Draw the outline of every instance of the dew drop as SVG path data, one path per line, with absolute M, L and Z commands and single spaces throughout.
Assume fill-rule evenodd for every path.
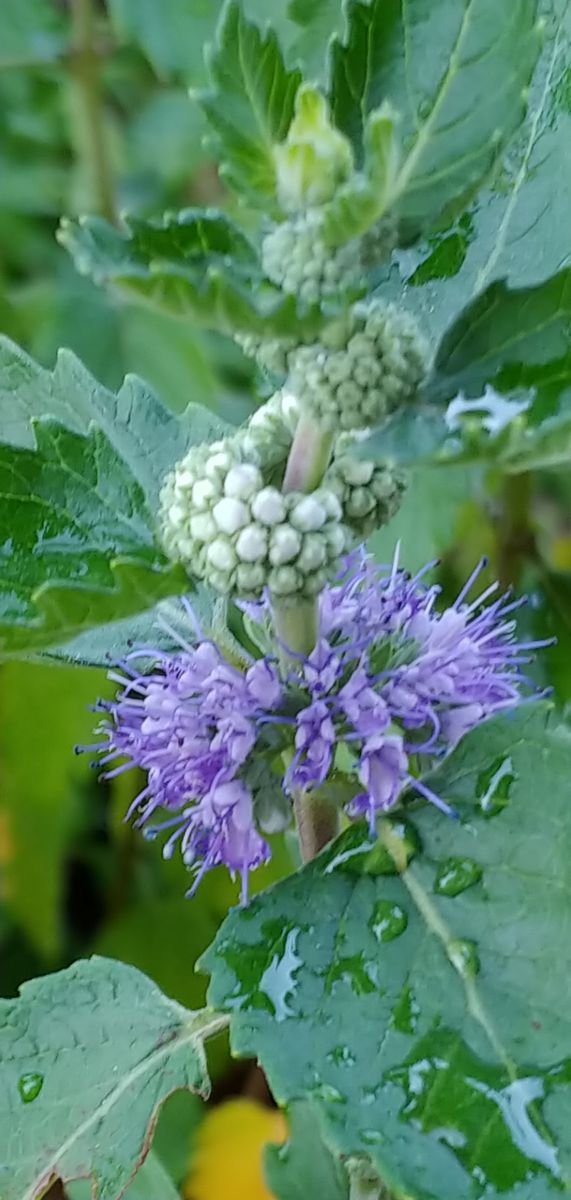
M 481 810 L 485 816 L 492 817 L 503 811 L 509 801 L 511 788 L 516 779 L 512 759 L 508 756 L 496 760 L 489 769 L 481 774 L 477 779 L 476 792 Z
M 413 1034 L 416 1030 L 420 1009 L 418 1004 L 414 997 L 412 990 L 408 985 L 403 990 L 392 1012 L 391 1023 L 392 1027 L 399 1032 L 406 1034 Z
M 349 985 L 355 995 L 365 995 L 377 991 L 376 965 L 367 961 L 363 954 L 339 958 L 334 962 L 328 972 L 327 979 L 327 991 L 333 991 L 336 983 L 344 983 Z
M 360 1131 L 360 1139 L 364 1145 L 376 1145 L 383 1141 L 381 1132 L 374 1129 L 365 1129 Z
M 341 1045 L 334 1048 L 327 1056 L 328 1060 L 338 1065 L 354 1066 L 356 1061 L 355 1057 L 348 1046 L 344 1045 Z
M 482 867 L 476 862 L 468 858 L 456 858 L 452 857 L 440 864 L 434 883 L 434 892 L 454 898 L 481 880 L 483 872 Z
M 23 1103 L 31 1103 L 38 1097 L 42 1089 L 44 1081 L 44 1077 L 40 1073 L 34 1072 L 29 1072 L 22 1075 L 18 1082 L 18 1090 Z
M 338 1089 L 327 1083 L 319 1083 L 311 1088 L 311 1093 L 314 1097 L 327 1103 L 340 1104 L 346 1103 L 346 1099 Z
M 400 936 L 406 929 L 408 922 L 408 915 L 398 904 L 385 900 L 380 900 L 375 906 L 369 925 L 379 942 L 389 942 Z
M 474 978 L 478 974 L 480 965 L 476 948 L 474 943 L 466 939 L 458 939 L 450 942 L 448 948 L 448 954 L 451 962 L 458 972 L 463 976 L 467 978 Z

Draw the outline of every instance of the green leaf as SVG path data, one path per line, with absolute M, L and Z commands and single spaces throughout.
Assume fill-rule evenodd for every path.
M 210 440 L 218 435 L 215 417 L 194 404 L 181 419 L 164 406 L 145 383 L 134 376 L 128 376 L 117 395 L 102 387 L 87 371 L 74 355 L 64 350 L 60 352 L 53 373 L 41 367 L 17 346 L 6 338 L 0 337 L 0 442 L 30 448 L 37 446 L 33 420 L 48 416 L 70 431 L 86 436 L 93 422 L 99 427 L 110 445 L 128 468 L 143 490 L 151 508 L 155 510 L 164 475 L 181 458 L 192 441 Z
M 86 437 L 70 432 L 47 418 L 35 423 L 36 449 L 0 445 L 0 544 L 2 548 L 2 570 L 0 576 L 0 648 L 5 652 L 15 652 L 58 643 L 78 632 L 82 627 L 139 612 L 164 596 L 191 588 L 183 570 L 171 567 L 155 545 L 152 530 L 153 520 L 140 487 L 100 430 L 96 428 Z
M 112 25 L 119 36 L 127 39 L 140 47 L 159 76 L 163 77 L 182 76 L 190 83 L 201 82 L 204 76 L 203 49 L 205 43 L 213 32 L 219 9 L 218 0 L 162 0 L 159 7 L 154 0 L 109 0 L 109 11 Z
M 339 189 L 335 197 L 324 209 L 324 238 L 330 246 L 343 245 L 354 237 L 360 236 L 370 228 L 386 210 L 390 203 L 398 167 L 398 145 L 396 135 L 396 116 L 388 105 L 384 105 L 368 117 L 365 129 L 365 159 L 363 172 L 355 172 L 346 184 Z
M 419 465 L 412 471 L 401 506 L 389 525 L 380 529 L 369 539 L 368 546 L 378 562 L 391 563 L 397 541 L 402 544 L 407 570 L 414 572 L 419 570 L 427 563 L 442 556 L 455 542 L 455 536 L 458 532 L 465 504 L 472 502 L 479 492 L 483 492 L 481 468 L 461 465 L 449 466 L 446 471 L 436 468 Z
M 494 283 L 480 296 L 466 307 L 444 337 L 437 351 L 433 376 L 428 386 L 428 398 L 445 403 L 462 391 L 466 397 L 481 396 L 488 383 L 503 393 L 533 387 L 541 397 L 553 404 L 571 384 L 571 348 L 569 338 L 571 315 L 571 269 L 566 269 L 537 287 L 510 291 L 504 282 Z
M 275 33 L 269 28 L 263 32 L 256 24 L 247 20 L 236 0 L 229 0 L 224 10 L 215 45 L 207 56 L 212 89 L 199 93 L 198 98 L 215 133 L 223 178 L 234 188 L 256 201 L 274 207 L 276 190 L 273 145 L 284 140 L 293 116 L 295 95 L 302 79 L 300 71 L 286 69 Z
M 402 162 L 390 197 L 401 219 L 403 238 L 409 240 L 445 214 L 461 210 L 498 161 L 506 143 L 524 117 L 527 88 L 541 48 L 541 31 L 536 22 L 536 0 L 515 0 L 506 7 L 493 0 L 445 0 L 428 10 L 422 1 L 374 0 L 368 4 L 353 0 L 349 6 L 347 43 L 333 42 L 331 94 L 336 123 L 353 141 L 358 155 L 362 154 L 364 117 L 387 100 L 401 116 Z
M 180 1200 L 179 1192 L 158 1155 L 152 1149 L 120 1200 Z M 91 1186 L 87 1180 L 78 1180 L 68 1184 L 65 1189 L 66 1197 L 70 1200 L 92 1200 Z M 178 1093 L 178 1095 L 188 1095 L 188 1093 Z
M 0 578 L 0 652 L 15 653 L 55 647 L 93 626 L 120 621 L 149 609 L 164 598 L 192 590 L 183 568 L 171 566 L 156 546 L 154 527 L 159 494 L 165 474 L 190 445 L 218 437 L 227 427 L 205 409 L 191 404 L 181 419 L 162 406 L 145 384 L 129 376 L 117 396 L 99 385 L 71 353 L 61 352 L 54 372 L 45 371 L 7 339 L 0 339 L 0 443 L 0 491 L 4 500 L 0 512 L 0 545 L 4 545 Z M 85 661 L 105 661 L 103 657 L 86 656 Z M 115 646 L 112 630 L 108 650 Z
M 508 400 L 490 389 L 480 400 L 458 402 L 458 412 L 445 415 L 436 408 L 420 405 L 397 413 L 387 423 L 354 447 L 353 452 L 357 458 L 408 466 L 454 466 L 458 464 L 487 463 L 508 473 L 515 474 L 532 470 L 551 469 L 564 466 L 571 461 L 571 409 L 568 403 L 553 417 L 544 417 L 539 407 L 527 401 Z
M 65 1181 L 89 1175 L 96 1199 L 115 1200 L 122 1194 L 149 1148 L 149 1133 L 162 1101 L 177 1087 L 207 1095 L 209 1087 L 203 1045 L 205 1039 L 224 1026 L 225 1019 L 207 1010 L 193 1014 L 164 996 L 146 976 L 120 963 L 98 958 L 78 963 L 63 972 L 24 984 L 19 1000 L 1 1002 L 0 1107 L 0 1177 L 3 1200 L 31 1200 L 57 1176 Z
M 130 233 L 123 234 L 99 218 L 84 218 L 78 223 L 64 221 L 60 231 L 60 240 L 72 255 L 79 270 L 127 295 L 226 334 L 254 333 L 266 336 L 310 336 L 318 331 L 345 298 L 340 295 L 327 311 L 316 304 L 309 306 L 293 295 L 285 294 L 263 277 L 253 248 L 241 232 L 219 213 L 206 215 L 199 210 L 186 210 L 157 222 L 129 221 Z
M 346 1174 L 340 1162 L 336 1160 L 322 1140 L 320 1125 L 313 1108 L 307 1103 L 299 1102 L 288 1108 L 289 1140 L 282 1146 L 267 1145 L 263 1154 L 265 1178 L 276 1200 L 307 1200 L 308 1196 L 322 1197 L 326 1200 L 348 1200 L 349 1186 Z
M 89 769 L 86 758 L 71 755 L 72 744 L 89 742 L 94 719 L 86 708 L 101 688 L 101 680 L 91 672 L 25 663 L 10 663 L 2 666 L 0 696 L 0 759 L 2 766 L 2 784 L 0 792 L 0 820 L 9 852 L 3 861 L 2 876 L 3 901 L 12 917 L 45 959 L 53 961 L 61 950 L 64 866 L 72 836 L 77 826 Z M 33 755 L 30 751 L 30 734 L 33 729 Z
M 544 51 L 530 89 L 527 118 L 511 148 L 503 168 L 460 221 L 436 234 L 418 250 L 402 256 L 401 272 L 408 285 L 407 302 L 422 312 L 434 336 L 439 337 L 469 297 L 483 291 L 494 279 L 505 278 L 511 287 L 529 286 L 558 272 L 569 259 L 568 214 L 571 201 L 571 157 L 566 153 L 571 137 L 571 9 L 566 0 L 540 0 L 539 11 L 544 24 Z
M 234 1053 L 259 1058 L 279 1103 L 307 1097 L 320 1115 L 329 1144 L 338 1154 L 368 1154 L 389 1187 L 422 1200 L 465 1200 L 477 1196 L 546 1200 L 571 1188 L 571 1029 L 565 989 L 571 965 L 570 824 L 568 818 L 569 730 L 554 725 L 544 703 L 494 720 L 469 735 L 430 780 L 430 786 L 459 810 L 461 820 L 451 821 L 429 805 L 409 809 L 411 842 L 418 841 L 417 857 L 405 868 L 397 822 L 381 822 L 380 837 L 390 859 L 382 861 L 364 826 L 352 827 L 312 864 L 228 917 L 203 962 L 213 975 L 209 1000 L 230 1013 Z M 392 858 L 394 874 L 384 873 Z
M 63 21 L 49 0 L 3 0 L 2 9 L 2 38 L 0 48 L 0 69 L 9 67 L 26 66 L 51 62 L 57 59 L 65 44 Z

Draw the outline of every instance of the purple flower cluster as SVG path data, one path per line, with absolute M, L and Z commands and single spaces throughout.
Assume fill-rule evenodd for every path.
M 241 670 L 229 664 L 217 647 L 205 639 L 196 647 L 184 644 L 176 653 L 153 652 L 153 670 L 142 672 L 140 659 L 149 660 L 149 649 L 133 652 L 112 676 L 122 688 L 115 702 L 99 706 L 108 712 L 99 730 L 104 736 L 100 761 L 107 765 L 117 757 L 124 761 L 106 771 L 107 778 L 136 764 L 147 773 L 147 783 L 129 810 L 150 837 L 168 830 L 164 853 L 169 857 L 177 844 L 196 876 L 193 891 L 206 870 L 221 863 L 242 877 L 245 898 L 249 870 L 268 860 L 270 847 L 257 829 L 250 773 L 260 754 L 268 755 L 268 729 L 277 736 L 276 757 L 288 751 L 283 786 L 288 795 L 322 786 L 332 770 L 340 747 L 345 748 L 341 769 L 355 779 L 355 795 L 348 808 L 350 817 L 366 816 L 373 833 L 376 816 L 394 806 L 408 788 L 449 814 L 451 810 L 418 776 L 452 748 L 464 733 L 492 715 L 519 703 L 534 691 L 521 670 L 538 643 L 517 643 L 513 613 L 523 601 L 496 595 L 496 583 L 469 604 L 466 599 L 483 565 L 476 569 L 451 608 L 437 610 L 438 587 L 422 583 L 429 566 L 412 579 L 398 567 L 397 557 L 390 569 L 378 568 L 361 549 L 347 558 L 339 578 L 320 597 L 320 638 L 314 650 L 282 681 L 275 658 L 263 656 Z M 250 619 L 267 617 L 267 604 L 248 606 Z M 156 810 L 161 810 L 162 822 L 148 825 Z

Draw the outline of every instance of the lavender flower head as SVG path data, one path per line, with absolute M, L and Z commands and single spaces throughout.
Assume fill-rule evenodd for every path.
M 473 726 L 535 695 L 522 669 L 539 643 L 517 642 L 514 612 L 524 601 L 498 595 L 495 583 L 469 603 L 467 598 L 484 564 L 480 563 L 451 607 L 438 611 L 439 587 L 423 583 L 431 564 L 412 579 L 398 566 L 398 551 L 390 569 L 374 565 L 362 548 L 346 558 L 337 580 L 320 597 L 320 637 L 315 649 L 282 679 L 276 655 L 252 659 L 242 670 L 228 662 L 220 649 L 197 633 L 199 645 L 182 644 L 176 652 L 134 650 L 111 676 L 121 686 L 116 700 L 97 706 L 107 714 L 98 729 L 104 740 L 96 745 L 107 779 L 135 765 L 146 771 L 147 782 L 128 813 L 150 838 L 166 832 L 163 854 L 169 858 L 177 845 L 195 877 L 191 894 L 207 870 L 222 863 L 242 878 L 242 899 L 246 898 L 249 871 L 270 859 L 270 848 L 263 833 L 284 827 L 278 804 L 275 821 L 268 813 L 268 796 L 284 797 L 325 786 L 341 746 L 345 748 L 343 769 L 354 782 L 354 795 L 346 809 L 350 818 L 366 817 L 373 835 L 377 816 L 393 808 L 408 794 L 423 798 L 450 816 L 450 808 L 421 778 Z M 269 601 L 244 606 L 251 620 L 268 620 Z M 263 822 L 258 811 L 261 794 L 265 801 Z

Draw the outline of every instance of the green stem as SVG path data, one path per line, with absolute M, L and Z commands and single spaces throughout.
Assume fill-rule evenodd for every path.
M 328 798 L 326 789 L 322 788 L 319 792 L 305 792 L 300 790 L 294 797 L 294 811 L 302 861 L 305 863 L 310 861 L 331 841 L 336 837 L 339 831 L 339 806 Z
M 104 100 L 101 80 L 100 59 L 95 47 L 96 25 L 93 0 L 71 0 L 73 54 L 72 58 L 73 70 L 77 86 L 77 114 L 76 139 L 78 151 L 91 180 L 96 208 L 101 215 L 113 222 L 117 221 L 113 173 L 108 151 L 104 114 Z
M 311 417 L 306 415 L 300 418 L 293 441 L 284 477 L 283 492 L 299 491 L 308 493 L 316 489 L 321 483 L 329 462 L 335 434 L 320 429 Z
M 286 469 L 283 486 L 283 492 L 298 491 L 308 493 L 316 489 L 321 483 L 329 462 L 334 438 L 334 434 L 321 430 L 310 416 L 302 416 L 297 426 Z M 318 598 L 303 600 L 294 605 L 285 605 L 274 601 L 273 606 L 275 631 L 280 644 L 280 658 L 284 675 L 299 667 L 299 655 L 308 656 L 318 640 Z M 322 788 L 319 793 L 298 792 L 294 798 L 294 810 L 302 861 L 309 862 L 339 831 L 339 808 L 325 794 Z

